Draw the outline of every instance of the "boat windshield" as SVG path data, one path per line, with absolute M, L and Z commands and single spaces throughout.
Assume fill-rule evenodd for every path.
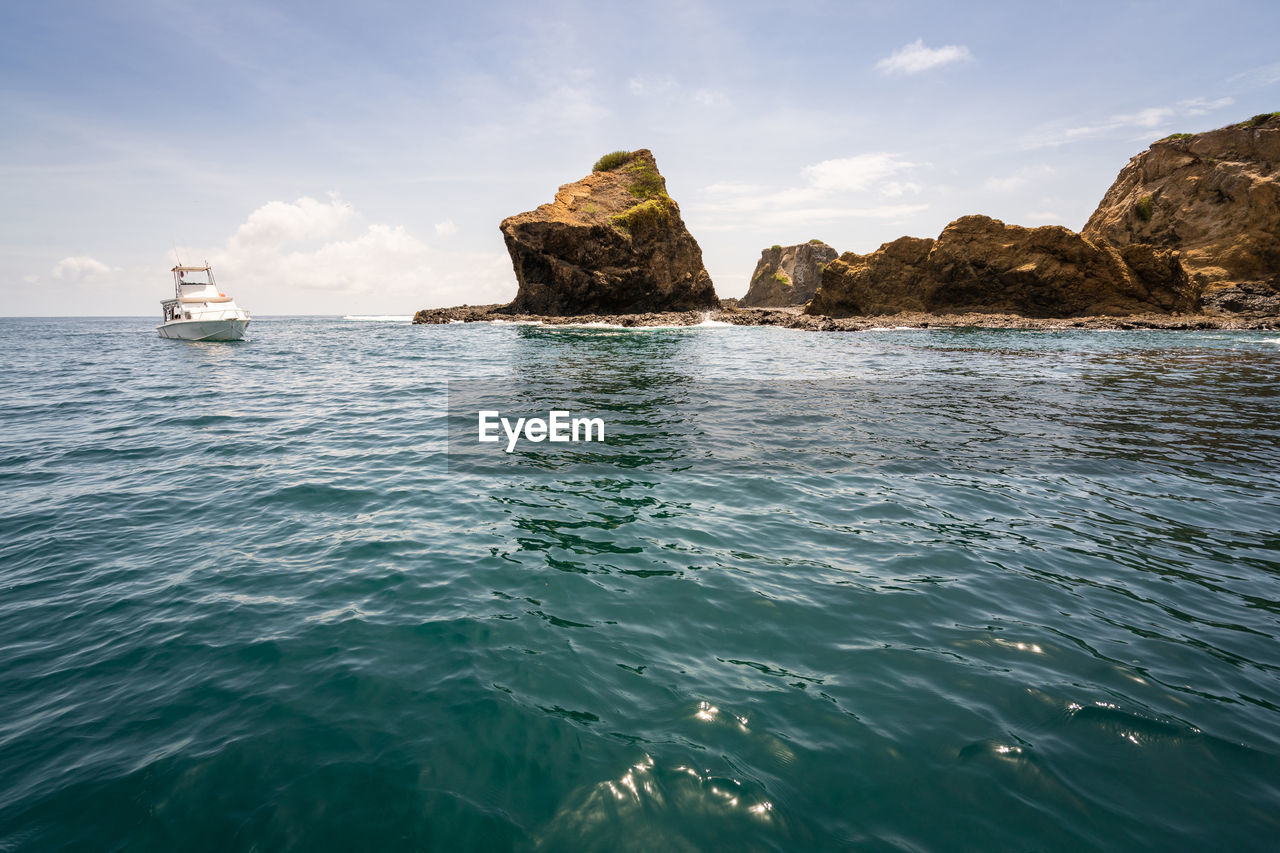
M 174 278 L 176 296 L 193 295 L 201 291 L 216 291 L 217 287 L 210 267 L 207 265 L 199 267 L 175 266 L 172 270 Z
M 190 286 L 204 286 L 212 282 L 211 271 L 207 269 L 181 268 L 176 268 L 174 271 L 180 283 Z

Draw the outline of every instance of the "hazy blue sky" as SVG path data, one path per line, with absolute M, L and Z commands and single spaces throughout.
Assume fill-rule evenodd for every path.
M 1062 224 L 1078 230 L 1128 158 L 1168 132 L 1205 130 L 1280 107 L 1280 2 L 935 3 L 919 2 L 677 2 L 293 3 L 289 2 L 7 2 L 0 14 L 1 314 L 155 314 L 169 287 L 175 244 L 185 262 L 212 261 L 224 289 L 256 313 L 409 313 L 420 307 L 508 300 L 516 287 L 497 225 L 502 218 L 550 200 L 558 185 L 578 179 L 607 150 L 649 147 L 655 154 L 721 296 L 742 295 L 761 248 L 821 237 L 842 251 L 866 252 L 900 235 L 935 236 L 950 219 L 977 211 L 1023 225 Z

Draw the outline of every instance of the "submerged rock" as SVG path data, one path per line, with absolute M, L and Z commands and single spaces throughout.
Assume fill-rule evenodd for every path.
M 826 266 L 820 287 L 806 312 L 833 316 L 880 315 L 904 312 L 960 313 L 973 312 L 1009 313 L 1035 318 L 1112 315 L 1195 310 L 1198 295 L 1171 252 L 1136 246 L 1121 249 L 1092 241 L 1061 226 L 1022 228 L 983 216 L 965 216 L 949 224 L 936 240 L 904 237 L 864 256 L 848 252 Z
M 612 314 L 704 310 L 719 306 L 698 245 L 683 223 L 677 203 L 671 198 L 651 152 L 645 149 L 605 156 L 589 176 L 560 188 L 553 202 L 505 219 L 500 225 L 520 289 L 507 310 L 514 314 L 559 315 Z
M 783 247 L 779 245 L 763 250 L 759 261 L 752 275 L 748 291 L 739 304 L 743 307 L 781 307 L 806 304 L 812 298 L 821 282 L 822 269 L 839 255 L 835 249 L 820 240 L 812 240 L 808 243 Z
M 1268 295 L 1280 285 L 1280 135 L 1280 113 L 1270 113 L 1220 129 L 1197 134 L 1177 134 L 1152 144 L 1124 167 L 1083 230 L 1084 236 L 1123 247 L 1138 244 L 1176 250 L 1187 273 L 1207 286 L 1206 304 L 1228 310 L 1274 310 Z M 1253 284 L 1237 293 L 1216 293 L 1245 283 Z

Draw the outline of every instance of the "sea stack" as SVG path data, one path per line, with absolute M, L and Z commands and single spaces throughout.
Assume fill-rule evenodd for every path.
M 1140 244 L 1175 250 L 1188 274 L 1205 286 L 1205 306 L 1230 311 L 1280 311 L 1280 181 L 1276 178 L 1280 162 L 1280 113 L 1269 113 L 1219 129 L 1196 134 L 1175 134 L 1157 142 L 1128 161 L 1083 229 L 1084 236 L 1123 247 Z
M 698 245 L 682 221 L 678 204 L 668 195 L 665 182 L 649 149 L 605 155 L 586 178 L 560 187 L 553 202 L 505 219 L 500 225 L 519 286 L 515 300 L 503 310 L 508 313 L 552 315 L 625 314 L 713 309 L 719 304 Z
M 752 275 L 748 291 L 739 303 L 740 307 L 782 307 L 803 305 L 811 300 L 820 283 L 822 271 L 839 253 L 821 240 L 815 239 L 807 243 L 788 246 L 775 245 L 762 251 L 760 259 Z

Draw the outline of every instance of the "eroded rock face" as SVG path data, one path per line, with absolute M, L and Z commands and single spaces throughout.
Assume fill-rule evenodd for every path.
M 1274 316 L 1280 315 L 1280 287 L 1260 282 L 1241 282 L 1234 285 L 1215 288 L 1206 292 L 1203 298 L 1204 308 L 1217 312 L 1268 315 Z
M 1208 286 L 1207 301 L 1233 304 L 1231 296 L 1215 297 L 1211 291 L 1245 282 L 1280 282 L 1280 114 L 1272 114 L 1209 132 L 1158 141 L 1127 163 L 1082 231 L 1086 237 L 1119 245 L 1144 244 L 1177 250 L 1188 273 Z
M 651 152 L 644 149 L 627 154 L 613 169 L 597 171 L 576 182 L 560 187 L 553 202 L 506 219 L 500 225 L 519 285 L 517 297 L 507 308 L 511 313 L 553 315 L 613 314 L 705 310 L 719 305 L 712 283 L 704 266 L 700 247 L 684 226 L 677 203 L 670 198 Z
M 904 237 L 866 255 L 847 253 L 826 266 L 820 287 L 806 312 L 840 317 L 908 312 L 954 313 L 975 312 L 1006 313 L 1038 318 L 1113 315 L 1194 310 L 1198 294 L 1183 272 L 1174 253 L 1145 246 L 1119 248 L 1095 242 L 1058 225 L 1027 229 L 982 216 L 967 216 L 950 223 L 936 240 Z
M 846 253 L 829 263 L 824 270 L 822 283 L 806 309 L 806 313 L 843 317 L 847 316 L 892 314 L 905 311 L 926 312 L 929 294 L 932 290 L 925 267 L 926 259 L 935 241 L 927 238 L 903 237 L 881 246 L 879 250 L 865 255 Z
M 823 267 L 839 255 L 835 249 L 821 241 L 810 241 L 809 243 L 787 246 L 776 246 L 763 250 L 751 279 L 749 289 L 739 304 L 744 307 L 780 307 L 806 304 L 812 297 L 820 284 Z

